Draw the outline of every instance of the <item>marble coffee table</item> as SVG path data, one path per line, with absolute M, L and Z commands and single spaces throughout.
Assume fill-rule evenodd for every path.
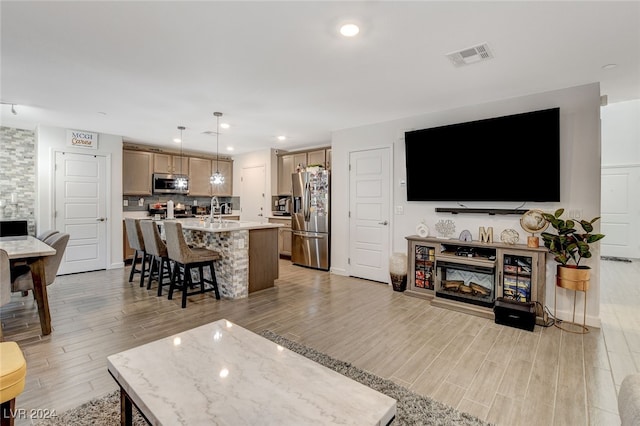
M 394 418 L 396 411 L 395 400 L 264 338 L 229 321 L 223 319 L 107 357 L 108 369 L 121 388 L 122 424 L 131 424 L 132 402 L 152 425 L 202 425 L 206 424 L 251 425 L 325 425 L 329 424 L 354 425 L 386 425 Z

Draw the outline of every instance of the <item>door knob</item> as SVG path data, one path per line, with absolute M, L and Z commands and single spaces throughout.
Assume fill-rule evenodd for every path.
M 385 225 L 388 225 L 388 221 L 386 220 L 383 222 L 379 222 L 379 224 L 387 226 Z
M 106 218 L 98 218 L 95 220 L 102 222 L 106 221 Z

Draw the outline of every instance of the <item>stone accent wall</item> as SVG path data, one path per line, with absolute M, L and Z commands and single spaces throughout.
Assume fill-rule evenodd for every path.
M 0 208 L 1 219 L 25 219 L 29 221 L 29 235 L 35 235 L 35 219 L 36 183 L 36 144 L 34 131 L 0 126 L 0 199 L 6 202 L 4 209 Z M 17 194 L 17 204 L 11 204 L 11 197 L 13 193 Z
M 227 232 L 218 232 L 214 233 L 191 230 L 182 230 L 187 244 L 194 246 L 203 247 L 221 252 L 221 259 L 215 262 L 216 276 L 221 297 L 231 299 L 235 299 L 248 297 L 248 282 L 249 258 L 248 254 L 249 240 L 249 230 L 242 230 Z

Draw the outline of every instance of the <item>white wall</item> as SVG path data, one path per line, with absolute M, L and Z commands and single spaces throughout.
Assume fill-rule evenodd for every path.
M 122 198 L 122 137 L 108 134 L 98 134 L 98 150 L 91 150 L 71 147 L 66 145 L 66 129 L 40 125 L 36 130 L 36 176 L 36 188 L 37 196 L 35 214 L 38 228 L 37 232 L 48 229 L 52 229 L 55 225 L 53 214 L 54 201 L 53 194 L 55 152 L 65 152 L 102 155 L 107 158 L 108 176 L 109 181 L 107 207 L 108 214 L 107 223 L 107 264 L 109 269 L 124 267 L 122 237 L 123 233 Z M 90 131 L 90 129 L 77 129 Z
M 436 222 L 442 219 L 454 219 L 457 234 L 467 228 L 477 240 L 479 226 L 494 227 L 494 240 L 499 241 L 500 233 L 505 229 L 511 228 L 518 231 L 521 243 L 526 243 L 526 235 L 519 224 L 519 216 L 455 215 L 435 213 L 435 207 L 458 207 L 455 203 L 439 202 L 406 202 L 406 188 L 400 186 L 400 181 L 405 178 L 404 131 L 424 128 L 560 106 L 561 172 L 561 203 L 527 203 L 523 209 L 538 208 L 551 212 L 560 207 L 579 212 L 585 219 L 600 216 L 600 96 L 599 83 L 582 86 L 438 112 L 334 132 L 332 136 L 333 161 L 331 270 L 335 273 L 348 275 L 349 225 L 348 217 L 349 195 L 348 185 L 336 185 L 335 182 L 349 182 L 348 160 L 349 152 L 393 145 L 393 183 L 392 206 L 403 206 L 404 215 L 391 215 L 392 246 L 390 252 L 407 252 L 406 236 L 416 234 L 415 226 L 423 220 L 433 232 Z M 590 264 L 592 268 L 591 290 L 588 294 L 587 305 L 588 324 L 599 326 L 599 246 L 596 245 Z M 547 264 L 546 306 L 554 307 L 555 262 L 549 257 Z M 520 173 L 544 173 L 543 166 L 527 164 L 525 153 L 515 159 L 514 178 Z M 564 315 L 572 309 L 573 295 L 568 294 L 558 299 L 558 310 Z M 465 203 L 468 207 L 487 208 L 517 208 L 513 203 Z M 443 180 L 434 175 L 434 184 L 443 184 Z
M 610 104 L 602 108 L 602 166 L 621 166 L 640 165 L 640 100 L 634 100 L 630 101 Z
M 640 206 L 640 157 L 640 99 L 608 105 L 602 108 L 602 228 L 607 236 L 600 246 L 602 255 L 608 256 L 640 259 Z
M 241 182 L 243 168 L 265 166 L 265 175 L 267 179 L 265 183 L 265 193 L 263 210 L 267 216 L 271 211 L 271 194 L 275 194 L 272 182 L 277 182 L 277 168 L 276 151 L 273 149 L 265 149 L 240 155 L 233 156 L 233 195 L 241 197 L 240 204 L 242 207 L 243 201 L 241 196 L 242 180 Z

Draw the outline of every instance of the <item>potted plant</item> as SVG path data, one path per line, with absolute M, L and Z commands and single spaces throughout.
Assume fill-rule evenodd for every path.
M 545 247 L 547 247 L 557 263 L 557 286 L 582 291 L 588 291 L 590 275 L 590 267 L 579 263 L 584 259 L 592 258 L 591 248 L 592 244 L 604 238 L 605 234 L 593 233 L 593 224 L 601 218 L 597 217 L 589 221 L 569 219 L 565 220 L 561 218 L 565 210 L 561 207 L 552 214 L 543 212 L 543 216 L 557 232 L 555 234 L 546 232 L 541 233 Z

